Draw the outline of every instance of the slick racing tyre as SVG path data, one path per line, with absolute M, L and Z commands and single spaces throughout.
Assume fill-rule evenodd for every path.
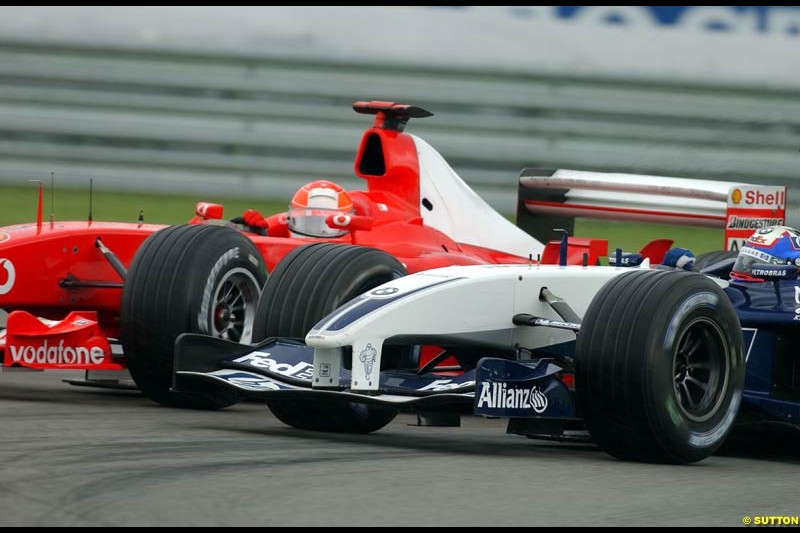
M 124 285 L 121 308 L 122 343 L 128 368 L 139 389 L 148 397 L 159 403 L 170 406 L 205 409 L 219 409 L 237 402 L 235 393 L 225 391 L 184 394 L 171 392 L 175 340 L 180 333 L 199 333 L 237 342 L 247 343 L 252 341 L 254 319 L 259 296 L 267 275 L 263 259 L 255 245 L 243 234 L 227 226 L 183 225 L 166 228 L 151 235 L 136 253 Z
M 719 251 L 712 251 L 703 253 L 697 256 L 695 260 L 695 266 L 697 270 L 702 270 L 704 267 L 709 266 L 728 259 L 737 258 L 738 253 L 734 251 L 717 250 Z
M 319 320 L 344 303 L 376 286 L 403 276 L 407 273 L 402 264 L 389 254 L 372 248 L 326 243 L 315 243 L 295 249 L 278 264 L 264 288 L 257 310 L 254 342 L 270 337 L 287 337 L 304 338 L 306 334 Z M 277 418 L 288 425 L 301 429 L 333 432 L 368 433 L 378 430 L 390 422 L 397 414 L 396 409 L 350 402 L 318 403 L 271 401 L 268 406 Z
M 709 275 L 720 277 L 723 279 L 729 279 L 731 270 L 733 266 L 733 262 L 721 263 L 728 260 L 737 258 L 739 252 L 733 251 L 711 251 L 698 255 L 695 261 L 695 269 Z
M 620 459 L 663 463 L 692 463 L 711 455 L 723 442 L 732 427 L 740 403 L 744 379 L 744 363 L 742 334 L 737 315 L 728 298 L 712 280 L 698 273 L 638 270 L 617 276 L 605 284 L 591 302 L 582 322 L 576 349 L 576 392 L 579 414 L 584 417 L 591 435 L 606 452 Z

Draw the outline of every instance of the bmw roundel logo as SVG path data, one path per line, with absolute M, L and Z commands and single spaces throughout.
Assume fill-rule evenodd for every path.
M 387 287 L 383 288 L 380 288 L 372 291 L 370 294 L 378 296 L 384 296 L 393 294 L 399 291 L 399 289 L 395 287 Z

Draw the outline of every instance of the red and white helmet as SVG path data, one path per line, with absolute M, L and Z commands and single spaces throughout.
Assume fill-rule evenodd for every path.
M 337 215 L 348 216 L 354 213 L 352 200 L 346 191 L 338 184 L 325 180 L 318 180 L 309 183 L 300 188 L 293 197 L 290 204 L 288 214 L 288 225 L 290 232 L 299 236 L 322 238 L 340 237 L 348 231 L 341 228 L 331 228 L 325 220 L 331 215 Z

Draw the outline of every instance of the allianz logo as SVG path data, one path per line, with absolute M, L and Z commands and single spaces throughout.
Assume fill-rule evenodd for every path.
M 548 408 L 548 400 L 546 395 L 539 389 L 538 385 L 534 385 L 530 389 L 516 388 L 509 388 L 505 382 L 482 382 L 477 407 L 479 408 L 504 409 L 526 409 L 531 408 L 537 413 L 542 413 Z

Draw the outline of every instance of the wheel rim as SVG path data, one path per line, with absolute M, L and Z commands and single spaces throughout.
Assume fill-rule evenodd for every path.
M 722 331 L 716 323 L 707 318 L 698 318 L 689 324 L 682 332 L 674 358 L 673 366 L 674 388 L 680 409 L 687 418 L 695 422 L 703 422 L 713 417 L 723 402 L 728 387 L 729 365 L 729 346 Z
M 237 268 L 227 272 L 220 281 L 215 290 L 212 308 L 211 331 L 212 336 L 240 343 L 249 343 L 252 339 L 256 308 L 261 289 L 259 284 L 251 272 L 242 268 Z

